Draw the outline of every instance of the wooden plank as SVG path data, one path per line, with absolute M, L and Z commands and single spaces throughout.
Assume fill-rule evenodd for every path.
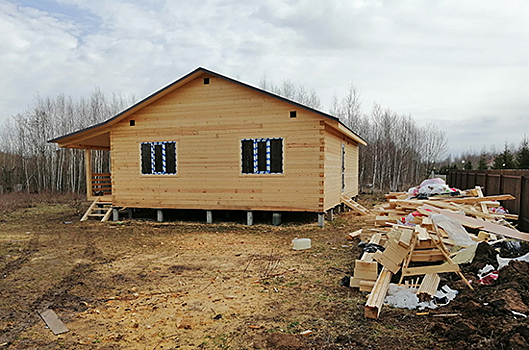
M 426 274 L 418 290 L 417 295 L 420 301 L 424 301 L 431 300 L 435 294 L 437 290 L 438 286 L 440 282 L 440 276 L 436 273 L 431 274 Z
M 473 208 L 469 208 L 452 203 L 448 202 L 436 201 L 429 200 L 424 202 L 425 204 L 444 209 L 447 209 L 457 211 L 462 211 L 470 215 L 489 219 L 493 219 L 497 217 L 502 217 L 502 215 L 496 214 L 486 214 L 478 211 Z
M 92 212 L 93 210 L 96 206 L 100 199 L 101 198 L 97 197 L 96 198 L 93 202 L 89 207 L 88 209 L 80 220 L 81 221 L 86 221 Z
M 443 253 L 437 250 L 430 250 L 432 249 L 424 250 L 417 250 L 417 249 L 413 251 L 411 258 L 412 263 L 413 262 L 428 262 L 445 261 L 445 257 Z
M 360 281 L 359 286 L 359 290 L 362 292 L 371 292 L 376 282 L 377 281 Z
M 360 236 L 362 232 L 362 229 L 360 229 L 358 230 L 348 234 L 347 238 L 348 240 L 352 240 Z
M 415 226 L 415 232 L 417 233 L 417 237 L 419 241 L 426 241 L 431 240 L 431 238 L 427 231 L 424 227 L 419 226 Z
M 443 201 L 445 201 L 455 203 L 459 203 L 470 204 L 482 202 L 487 201 L 510 200 L 514 200 L 516 198 L 515 197 L 509 194 L 506 194 L 502 195 L 487 196 L 479 197 L 457 198 L 453 198 L 443 199 Z
M 403 268 L 401 273 L 405 276 L 412 276 L 430 274 L 435 273 L 456 272 L 460 271 L 459 265 L 455 264 L 451 264 L 445 263 L 445 264 L 430 266 L 417 267 L 413 267 Z
M 383 304 L 383 302 L 389 288 L 390 281 L 393 274 L 388 269 L 384 268 L 378 277 L 368 298 L 364 308 L 364 316 L 368 318 L 378 318 Z
M 529 233 L 525 233 L 508 227 L 499 225 L 494 223 L 482 221 L 478 219 L 469 217 L 458 213 L 447 210 L 432 207 L 426 204 L 424 207 L 428 209 L 434 210 L 446 216 L 458 220 L 462 225 L 469 224 L 473 224 L 485 230 L 496 234 L 500 234 L 508 237 L 522 240 L 529 241 Z
M 39 310 L 38 312 L 40 316 L 53 333 L 55 335 L 65 333 L 69 331 L 67 327 L 64 324 L 58 317 L 54 311 L 50 309 L 46 309 L 44 310 Z
M 386 269 L 390 270 L 394 274 L 398 272 L 400 268 L 400 265 L 395 262 L 379 251 L 378 251 L 373 254 L 373 259 L 383 265 Z
M 410 229 L 401 229 L 401 235 L 398 244 L 404 248 L 406 249 L 410 247 L 413 236 L 413 231 Z

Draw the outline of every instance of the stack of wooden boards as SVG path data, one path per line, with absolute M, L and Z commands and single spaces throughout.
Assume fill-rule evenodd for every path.
M 515 215 L 500 214 L 490 209 L 500 207 L 498 200 L 515 199 L 511 195 L 483 196 L 480 187 L 464 192 L 464 197 L 430 198 L 426 200 L 408 199 L 406 193 L 391 193 L 386 196 L 388 202 L 372 210 L 375 217 L 365 220 L 369 225 L 349 235 L 351 239 L 358 237 L 371 246 L 384 246 L 383 250 L 371 250 L 364 252 L 360 258 L 355 261 L 354 275 L 351 279 L 351 287 L 358 287 L 361 291 L 370 292 L 365 308 L 365 317 L 378 318 L 390 281 L 394 275 L 400 273 L 399 283 L 419 288 L 417 294 L 421 300 L 432 298 L 437 290 L 440 280 L 439 273 L 457 272 L 470 288 L 472 288 L 461 272 L 458 264 L 453 262 L 448 249 L 455 245 L 446 231 L 436 225 L 429 217 L 430 213 L 442 214 L 459 222 L 463 226 L 478 234 L 469 234 L 474 241 L 496 240 L 502 236 L 529 241 L 529 234 L 518 231 L 508 223 L 505 219 L 516 219 Z M 403 225 L 403 219 L 408 216 L 408 225 Z M 379 274 L 379 263 L 382 269 Z

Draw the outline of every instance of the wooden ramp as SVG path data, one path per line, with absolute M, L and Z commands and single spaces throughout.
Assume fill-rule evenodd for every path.
M 351 199 L 344 195 L 341 195 L 340 199 L 342 204 L 343 203 L 348 207 L 354 211 L 362 215 L 368 215 L 372 213 L 367 209 L 362 206 Z
M 94 217 L 101 218 L 101 222 L 107 221 L 112 213 L 112 202 L 108 202 L 102 201 L 100 197 L 96 197 L 94 201 L 90 206 L 87 211 L 83 216 L 80 221 L 86 221 L 90 217 Z

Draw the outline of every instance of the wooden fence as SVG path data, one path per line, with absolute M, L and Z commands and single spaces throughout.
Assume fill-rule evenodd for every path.
M 461 189 L 470 189 L 476 186 L 481 186 L 485 195 L 510 194 L 517 198 L 514 200 L 502 201 L 502 206 L 506 208 L 510 213 L 518 214 L 519 218 L 518 223 L 518 229 L 529 232 L 529 170 L 450 170 L 446 181 L 449 186 Z

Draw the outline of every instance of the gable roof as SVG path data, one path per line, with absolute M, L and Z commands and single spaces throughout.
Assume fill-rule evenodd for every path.
M 50 143 L 58 143 L 60 147 L 65 146 L 76 147 L 71 145 L 82 133 L 92 131 L 94 134 L 92 139 L 101 141 L 102 138 L 109 137 L 103 133 L 108 132 L 107 128 L 115 124 L 151 103 L 174 91 L 180 87 L 204 74 L 208 74 L 231 82 L 290 104 L 297 107 L 327 118 L 333 122 L 331 126 L 360 144 L 367 145 L 365 141 L 349 128 L 342 123 L 337 117 L 331 115 L 270 92 L 220 74 L 199 66 L 191 72 L 148 96 L 114 116 L 98 124 L 49 140 Z M 89 148 L 89 144 L 84 146 L 78 145 L 78 148 Z M 98 129 L 103 132 L 97 133 Z

